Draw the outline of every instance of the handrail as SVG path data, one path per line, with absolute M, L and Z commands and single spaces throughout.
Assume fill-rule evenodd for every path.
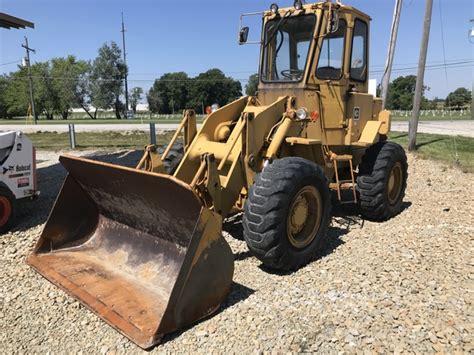
M 238 132 L 235 136 L 235 139 L 232 141 L 230 146 L 223 158 L 220 162 L 218 168 L 219 171 L 222 170 L 222 169 L 227 161 L 229 156 L 231 153 L 235 145 L 242 133 L 242 131 L 246 124 L 246 121 L 244 117 L 241 122 L 239 129 L 238 127 Z
M 206 160 L 204 159 L 202 159 L 198 170 L 193 178 L 192 182 L 190 183 L 190 187 L 193 188 L 195 187 L 199 179 L 204 172 L 206 167 Z

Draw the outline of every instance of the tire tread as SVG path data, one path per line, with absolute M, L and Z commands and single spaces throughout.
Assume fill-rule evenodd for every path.
M 324 187 L 324 191 L 320 190 L 323 200 L 324 208 L 322 224 L 315 239 L 315 245 L 309 244 L 315 249 L 319 248 L 325 236 L 330 217 L 330 203 L 327 177 L 321 167 L 305 159 L 297 157 L 289 157 L 276 160 L 270 164 L 258 175 L 254 184 L 250 189 L 248 198 L 244 208 L 244 214 L 242 222 L 244 231 L 244 238 L 251 252 L 269 268 L 284 270 L 296 270 L 308 262 L 311 258 L 307 256 L 294 257 L 295 253 L 282 243 L 282 231 L 286 231 L 286 215 L 288 206 L 291 200 L 289 193 L 295 189 L 296 181 L 309 176 L 313 177 Z

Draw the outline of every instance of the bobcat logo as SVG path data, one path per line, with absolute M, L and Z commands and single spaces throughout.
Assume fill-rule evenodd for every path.
M 29 165 L 17 165 L 16 168 L 16 172 L 21 172 L 30 171 L 31 169 L 31 164 L 27 164 Z

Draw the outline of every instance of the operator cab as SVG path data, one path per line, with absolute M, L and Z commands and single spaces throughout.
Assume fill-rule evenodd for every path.
M 367 92 L 368 62 L 368 25 L 370 18 L 365 14 L 350 6 L 343 5 L 339 2 L 333 3 L 329 1 L 302 5 L 301 1 L 296 1 L 293 7 L 279 9 L 277 4 L 272 4 L 270 10 L 265 12 L 241 15 L 262 15 L 263 19 L 262 35 L 260 42 L 250 42 L 261 44 L 261 55 L 259 75 L 260 82 L 259 90 L 280 87 L 284 84 L 300 84 L 294 86 L 301 87 L 313 84 L 318 85 L 331 80 L 332 84 L 350 86 L 361 92 Z M 249 28 L 240 26 L 239 44 L 247 43 Z
M 300 117 L 317 117 L 307 127 L 309 136 L 320 137 L 330 144 L 343 146 L 359 139 L 367 121 L 377 119 L 382 107 L 382 101 L 368 92 L 368 50 L 370 17 L 357 9 L 337 2 L 327 1 L 304 5 L 299 1 L 295 1 L 294 6 L 280 9 L 273 3 L 269 11 L 250 14 L 262 16 L 262 32 L 260 41 L 248 42 L 249 28 L 240 26 L 239 44 L 254 43 L 260 45 L 259 85 L 256 96 L 261 105 L 270 105 L 285 96 L 293 96 L 295 108 L 303 112 Z

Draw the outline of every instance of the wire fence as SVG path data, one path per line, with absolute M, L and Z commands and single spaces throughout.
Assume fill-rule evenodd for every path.
M 472 113 L 470 109 L 451 110 L 443 109 L 439 109 L 435 110 L 420 110 L 420 119 L 443 119 L 450 120 L 451 118 L 464 119 L 473 119 Z M 412 110 L 391 110 L 392 117 L 397 118 L 410 118 L 414 112 Z
M 56 115 L 53 120 L 48 120 L 45 115 L 42 114 L 38 115 L 38 124 L 49 123 L 62 123 L 66 124 L 70 121 L 86 121 L 85 123 L 92 123 L 97 120 L 99 124 L 104 122 L 102 121 L 118 121 L 115 115 L 115 111 L 100 111 L 96 113 L 95 118 L 92 118 L 85 112 L 71 112 L 66 120 L 62 119 L 59 115 Z M 122 114 L 120 121 L 129 122 L 144 121 L 142 122 L 155 121 L 160 121 L 174 123 L 182 120 L 183 116 L 179 111 L 173 114 L 162 114 L 152 113 L 147 111 L 136 112 L 133 116 L 127 118 L 125 114 Z M 13 118 L 4 118 L 0 117 L 0 120 L 6 123 L 14 124 L 20 122 L 31 122 L 33 121 L 32 117 L 22 116 L 16 116 Z M 197 120 L 202 121 L 205 115 L 201 114 L 196 114 Z M 92 110 L 91 115 L 94 117 L 94 113 Z
M 173 114 L 163 114 L 153 113 L 149 111 L 142 111 L 134 113 L 133 116 L 129 117 L 130 120 L 151 120 L 168 121 L 172 121 L 181 120 L 183 116 L 182 116 L 181 112 L 176 112 Z M 96 119 L 102 120 L 103 119 L 111 119 L 115 118 L 115 111 L 101 111 L 96 113 Z M 69 117 L 71 119 L 85 119 L 90 120 L 91 118 L 87 113 L 83 112 L 72 112 Z M 201 114 L 197 114 L 197 119 L 201 119 L 205 116 Z M 123 119 L 126 120 L 127 116 Z M 91 114 L 93 115 L 93 111 Z
M 445 118 L 447 120 L 454 118 L 473 119 L 472 114 L 470 109 L 451 110 L 445 109 L 440 109 L 436 110 L 420 110 L 420 118 L 427 119 L 441 119 Z M 181 113 L 177 111 L 173 114 L 160 114 L 147 111 L 140 111 L 135 113 L 132 118 L 138 120 L 161 120 L 165 121 L 170 120 L 178 120 L 182 118 Z M 410 118 L 412 115 L 412 110 L 391 110 L 392 117 L 397 118 Z M 115 114 L 113 111 L 102 111 L 97 113 L 97 119 L 106 119 L 113 118 Z M 86 112 L 74 112 L 70 114 L 70 119 L 90 119 Z M 201 119 L 205 116 L 197 113 L 198 119 Z
M 436 110 L 420 110 L 420 119 L 425 120 L 452 120 L 450 119 L 465 120 L 474 119 L 474 118 L 470 109 L 451 110 L 443 109 Z M 160 121 L 174 123 L 181 120 L 182 116 L 181 112 L 178 110 L 173 114 L 165 114 L 153 113 L 149 111 L 141 111 L 137 112 L 127 119 L 127 117 L 122 117 L 122 121 Z M 63 120 L 58 117 L 53 120 L 53 122 L 64 121 L 65 124 L 69 120 L 81 120 L 94 121 L 85 111 L 74 111 L 69 114 L 68 120 Z M 392 118 L 397 119 L 409 120 L 412 116 L 412 110 L 391 110 Z M 115 120 L 115 111 L 111 110 L 106 111 L 98 111 L 95 115 L 95 120 Z M 27 121 L 32 119 L 25 116 L 20 116 L 10 120 L 13 124 L 16 121 Z M 39 123 L 50 123 L 52 120 L 47 120 L 44 115 L 38 115 Z M 201 121 L 206 116 L 198 112 L 197 117 L 198 121 Z M 92 116 L 94 116 L 94 111 L 91 111 Z

